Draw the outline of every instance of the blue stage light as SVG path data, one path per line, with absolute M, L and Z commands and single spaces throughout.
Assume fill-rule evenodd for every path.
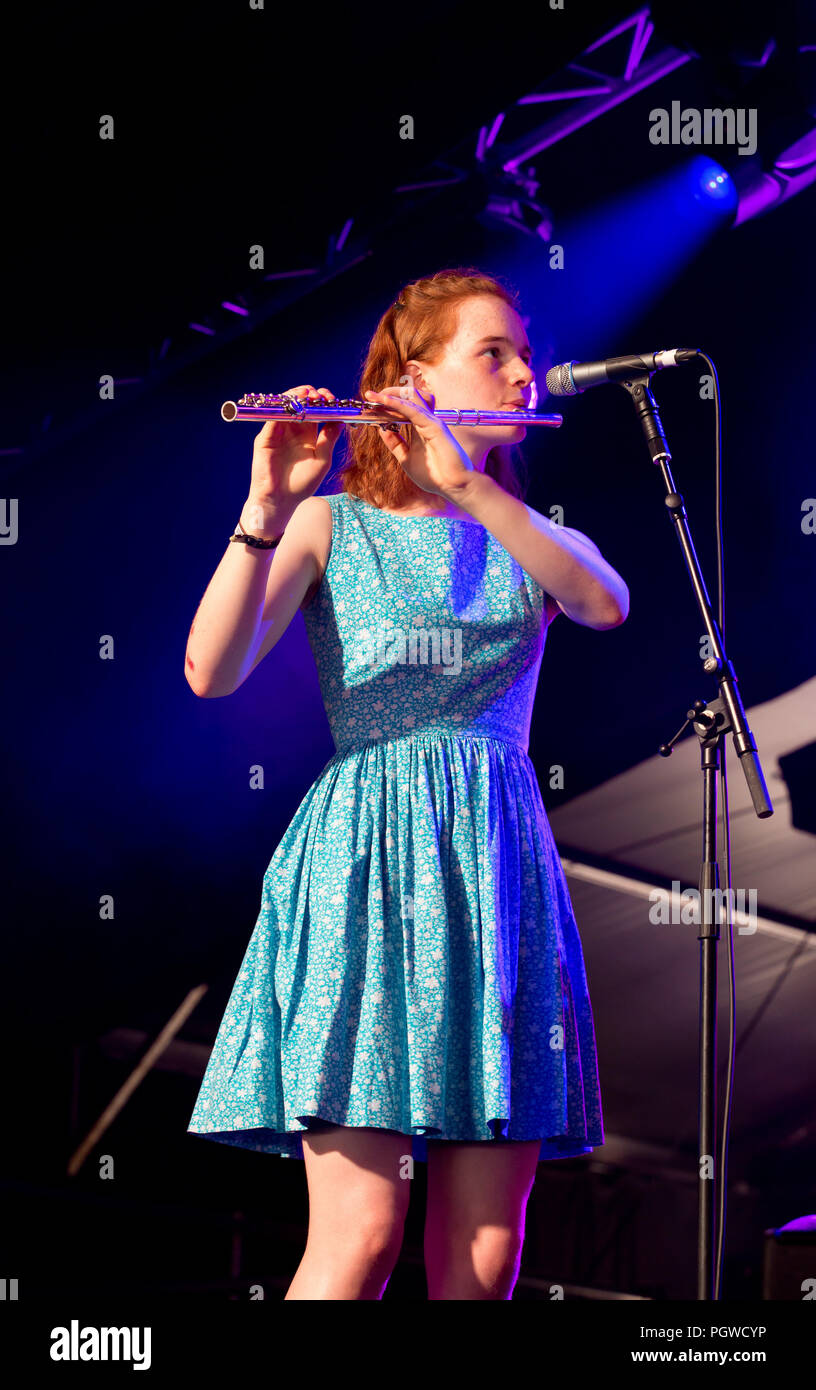
M 707 161 L 700 160 L 700 168 L 695 171 L 699 191 L 712 201 L 723 202 L 735 201 L 736 191 L 729 173 L 720 165 Z
M 624 341 L 628 325 L 643 314 L 645 306 L 658 298 L 713 238 L 730 226 L 737 203 L 737 188 L 727 170 L 708 155 L 699 154 L 682 159 L 643 183 L 628 187 L 605 201 L 596 201 L 572 218 L 559 218 L 556 240 L 563 250 L 563 268 L 553 271 L 551 260 L 537 261 L 532 303 L 540 297 L 546 307 L 548 327 L 553 342 L 563 344 L 562 357 L 593 359 L 602 354 L 597 344 Z

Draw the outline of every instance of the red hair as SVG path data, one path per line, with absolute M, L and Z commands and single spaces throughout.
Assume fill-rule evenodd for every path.
M 409 358 L 435 363 L 456 329 L 456 306 L 468 297 L 489 294 L 498 296 L 518 312 L 518 294 L 497 279 L 470 266 L 443 270 L 405 285 L 397 297 L 403 307 L 392 304 L 380 318 L 370 342 L 355 395 L 365 400 L 364 392 L 400 384 L 400 378 L 406 375 Z M 346 460 L 339 472 L 341 488 L 381 508 L 398 509 L 411 500 L 427 499 L 427 494 L 410 479 L 384 442 L 379 429 L 345 426 Z M 526 465 L 518 446 L 497 445 L 488 453 L 484 471 L 510 494 L 521 499 L 526 489 Z M 412 427 L 406 422 L 398 427 L 410 446 Z

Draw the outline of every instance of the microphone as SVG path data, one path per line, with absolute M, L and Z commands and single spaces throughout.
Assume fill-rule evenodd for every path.
M 554 366 L 546 373 L 546 387 L 551 396 L 571 396 L 597 385 L 622 381 L 637 375 L 668 367 L 673 367 L 694 359 L 698 354 L 698 349 L 669 349 L 647 354 L 615 357 L 599 361 L 582 363 L 573 361 Z

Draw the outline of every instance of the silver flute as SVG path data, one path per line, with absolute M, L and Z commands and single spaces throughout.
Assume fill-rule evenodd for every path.
M 287 420 L 291 422 L 341 422 L 353 425 L 398 426 L 402 423 L 411 423 L 406 419 L 396 420 L 391 416 L 377 414 L 378 405 L 356 398 L 349 398 L 317 404 L 308 404 L 300 398 L 282 394 L 255 394 L 247 393 L 237 401 L 225 401 L 221 408 L 221 417 L 228 422 L 239 421 Z M 541 414 L 516 408 L 508 410 L 450 409 L 433 411 L 434 417 L 449 426 L 504 425 L 543 425 L 558 429 L 564 422 L 561 414 Z

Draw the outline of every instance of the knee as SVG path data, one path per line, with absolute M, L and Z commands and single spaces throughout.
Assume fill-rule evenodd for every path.
M 499 1272 L 506 1268 L 515 1269 L 520 1258 L 522 1242 L 518 1232 L 507 1227 L 490 1226 L 479 1228 L 471 1243 L 471 1257 L 475 1265 L 482 1264 L 487 1268 L 494 1269 Z
M 433 1272 L 434 1291 L 430 1297 L 509 1299 L 517 1279 L 520 1264 L 523 1240 L 516 1231 L 501 1227 L 480 1227 L 473 1235 L 454 1243 L 441 1267 Z
M 403 1242 L 405 1214 L 402 1210 L 386 1204 L 378 1207 L 367 1206 L 362 1210 L 347 1207 L 334 1211 L 330 1219 L 310 1222 L 310 1236 L 322 1239 L 328 1238 L 335 1247 L 339 1246 L 348 1251 L 353 1251 L 373 1262 L 387 1261 L 397 1256 Z
M 388 1210 L 378 1213 L 374 1213 L 356 1223 L 354 1238 L 359 1246 L 367 1251 L 372 1260 L 389 1262 L 396 1259 L 402 1246 L 404 1234 L 404 1215 L 397 1211 Z

